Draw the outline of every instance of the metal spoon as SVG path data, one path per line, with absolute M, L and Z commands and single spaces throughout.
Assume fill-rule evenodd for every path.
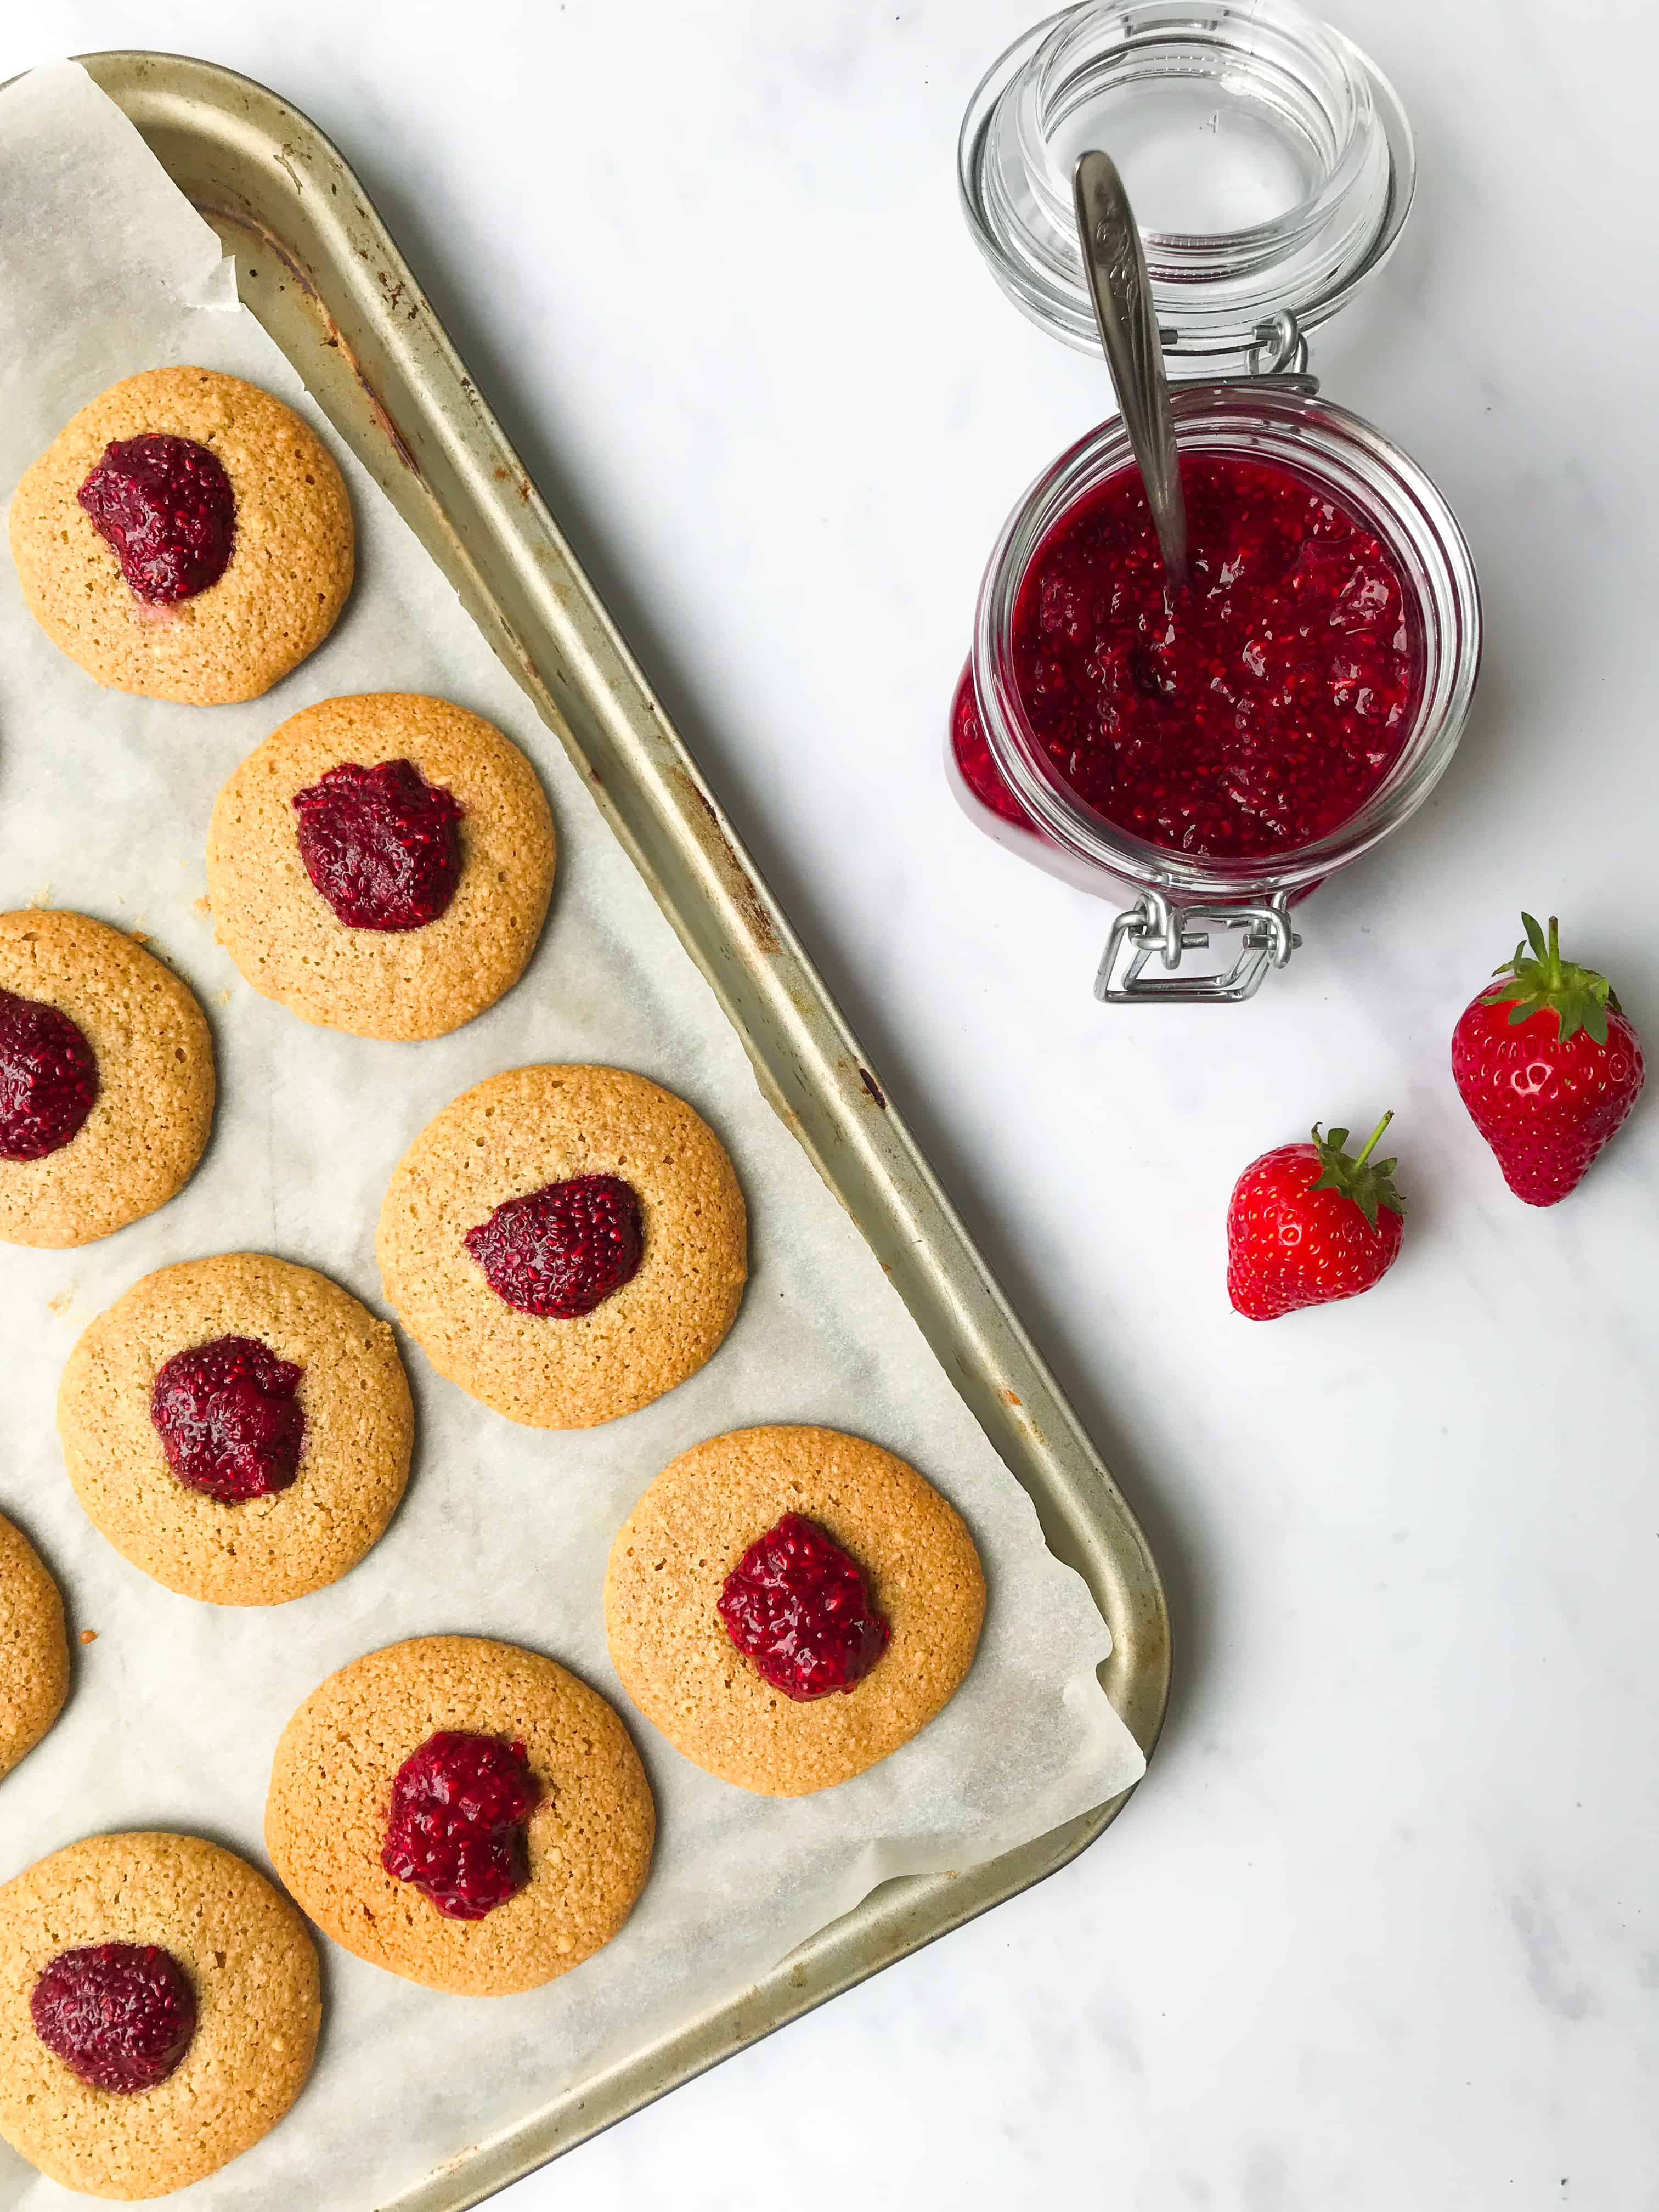
M 1116 166 L 1104 152 L 1090 149 L 1079 158 L 1073 173 L 1073 192 L 1080 246 L 1101 337 L 1127 433 L 1140 472 L 1170 587 L 1178 590 L 1188 582 L 1187 520 L 1159 335 L 1139 233 Z

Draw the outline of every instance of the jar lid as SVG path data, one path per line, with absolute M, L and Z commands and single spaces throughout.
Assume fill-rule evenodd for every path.
M 1138 212 L 1165 353 L 1218 369 L 1275 367 L 1286 329 L 1311 329 L 1337 312 L 1391 252 L 1408 211 L 1415 178 L 1410 125 L 1389 82 L 1349 40 L 1288 0 L 1085 0 L 1030 29 L 995 62 L 970 100 L 959 141 L 959 183 L 970 228 L 1000 285 L 1038 325 L 1086 350 L 1099 343 L 1075 233 L 1071 171 L 1081 152 L 1097 146 L 1113 155 Z

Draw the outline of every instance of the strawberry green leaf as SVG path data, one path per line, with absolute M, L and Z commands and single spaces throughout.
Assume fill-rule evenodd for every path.
M 1527 939 L 1518 945 L 1508 968 L 1496 970 L 1498 979 L 1481 996 L 1492 1006 L 1510 1006 L 1509 1024 L 1517 1025 L 1544 1012 L 1556 1016 L 1559 1040 L 1565 1042 L 1583 1029 L 1598 1046 L 1607 1043 L 1608 1004 L 1618 1011 L 1618 1001 L 1606 976 L 1560 957 L 1558 921 L 1551 917 L 1547 938 L 1534 917 L 1522 914 Z
M 1397 1161 L 1391 1159 L 1371 1163 L 1369 1157 L 1392 1118 L 1392 1110 L 1384 1115 L 1357 1158 L 1350 1158 L 1345 1150 L 1349 1131 L 1334 1128 L 1323 1137 L 1316 1123 L 1311 1135 L 1322 1170 L 1310 1188 L 1336 1190 L 1357 1205 L 1373 1231 L 1377 1227 L 1378 1208 L 1385 1208 L 1403 1218 L 1406 1202 L 1394 1187 L 1391 1177 Z

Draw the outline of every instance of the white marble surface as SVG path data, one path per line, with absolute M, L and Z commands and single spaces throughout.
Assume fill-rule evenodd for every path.
M 1463 752 L 1425 817 L 1306 908 L 1307 947 L 1249 1009 L 1105 1012 L 1088 995 L 1106 913 L 981 841 L 944 798 L 939 735 L 985 550 L 1024 482 L 1106 408 L 1104 374 L 1025 326 L 981 270 L 954 204 L 953 132 L 977 71 L 1026 18 L 1009 0 L 10 0 L 0 11 L 0 74 L 53 52 L 131 44 L 205 53 L 279 87 L 338 138 L 373 192 L 1114 1463 L 1158 1546 L 1175 1605 L 1180 1682 L 1166 1739 L 1140 1796 L 1103 1843 L 1057 1879 L 672 2097 L 501 2199 L 514 2212 L 722 2212 L 785 2180 L 793 2212 L 1111 2204 L 1146 2212 L 1465 2212 L 1659 2206 L 1654 2069 L 1659 1778 L 1654 1747 L 1656 1104 L 1559 1212 L 1534 1215 L 1509 1199 L 1451 1091 L 1445 1052 L 1455 1013 L 1514 939 L 1518 906 L 1559 909 L 1659 1042 L 1659 957 L 1643 905 L 1656 828 L 1656 295 L 1651 242 L 1659 21 L 1633 0 L 1332 0 L 1333 11 L 1395 78 L 1419 132 L 1420 204 L 1376 297 L 1316 347 L 1328 387 L 1389 428 L 1443 483 L 1475 545 L 1491 623 L 1486 674 Z M 1413 1215 L 1404 1260 L 1374 1296 L 1265 1328 L 1236 1320 L 1223 1291 L 1221 1213 L 1238 1167 L 1318 1117 L 1358 1123 L 1390 1103 Z

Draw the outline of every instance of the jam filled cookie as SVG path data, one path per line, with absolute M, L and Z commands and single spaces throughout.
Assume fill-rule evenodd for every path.
M 690 1106 L 641 1076 L 601 1066 L 527 1066 L 492 1078 L 457 1098 L 418 1134 L 395 1170 L 381 1208 L 376 1249 L 387 1297 L 438 1371 L 495 1410 L 527 1426 L 589 1427 L 647 1405 L 696 1372 L 718 1348 L 733 1322 L 746 1279 L 746 1213 L 735 1175 L 720 1142 Z
M 76 414 L 19 483 L 9 514 L 11 548 L 27 605 L 54 643 L 105 687 L 183 703 L 218 704 L 258 697 L 321 644 L 334 625 L 353 581 L 354 533 L 349 502 L 338 468 L 311 427 L 282 402 L 246 382 L 198 367 L 154 369 L 118 382 Z
M 70 1355 L 58 1391 L 58 1423 L 70 1479 L 93 1524 L 127 1559 L 172 1590 L 218 1605 L 271 1605 L 332 1583 L 366 1555 L 385 1530 L 405 1487 L 412 1443 L 411 1399 L 392 1330 L 339 1286 L 314 1271 L 262 1255 L 228 1254 L 172 1266 L 144 1277 L 88 1328 Z
M 87 916 L 62 910 L 28 909 L 0 915 L 0 1242 L 51 1248 L 77 1246 L 105 1237 L 154 1211 L 175 1195 L 192 1173 L 208 1139 L 216 1092 L 212 1045 L 205 1018 L 188 988 L 128 935 Z
M 607 1637 L 613 1662 L 629 1698 L 684 1756 L 709 1772 L 757 1794 L 787 1797 L 811 1793 L 855 1777 L 907 1742 L 949 1703 L 971 1666 L 982 1624 L 986 1589 L 975 1545 L 954 1508 L 912 1468 L 875 1445 L 834 1430 L 771 1425 L 721 1435 L 680 1455 L 648 1487 L 614 1541 L 604 1591 Z
M 312 1023 L 375 1038 L 411 1041 L 446 1034 L 480 1014 L 520 980 L 545 918 L 554 874 L 556 836 L 536 772 L 522 752 L 487 720 L 438 698 L 380 693 L 330 700 L 296 714 L 243 762 L 222 790 L 213 812 L 207 848 L 209 897 L 217 933 L 250 985 Z
M 344 1948 L 402 1977 L 434 1989 L 472 1996 L 505 1995 L 540 1986 L 582 1962 L 622 1928 L 647 1878 L 656 1825 L 652 1792 L 624 1726 L 605 1700 L 549 1658 L 510 1644 L 467 1637 L 440 1636 L 404 1642 L 363 1656 L 329 1677 L 295 1712 L 277 1743 L 266 1811 L 266 1844 L 283 1881 L 307 1913 Z
M 138 1832 L 94 1836 L 56 1852 L 0 1887 L 0 2136 L 55 2182 L 89 2196 L 132 2202 L 166 2195 L 215 2172 L 268 2134 L 290 2107 L 310 2072 L 320 2020 L 319 1971 L 313 1942 L 300 1914 L 248 1863 L 220 1846 L 187 1835 Z
M 63 1603 L 55 1581 L 21 1530 L 0 1516 L 0 1778 L 3 1778 L 46 1734 L 64 1705 L 69 1682 L 69 1663 Z

